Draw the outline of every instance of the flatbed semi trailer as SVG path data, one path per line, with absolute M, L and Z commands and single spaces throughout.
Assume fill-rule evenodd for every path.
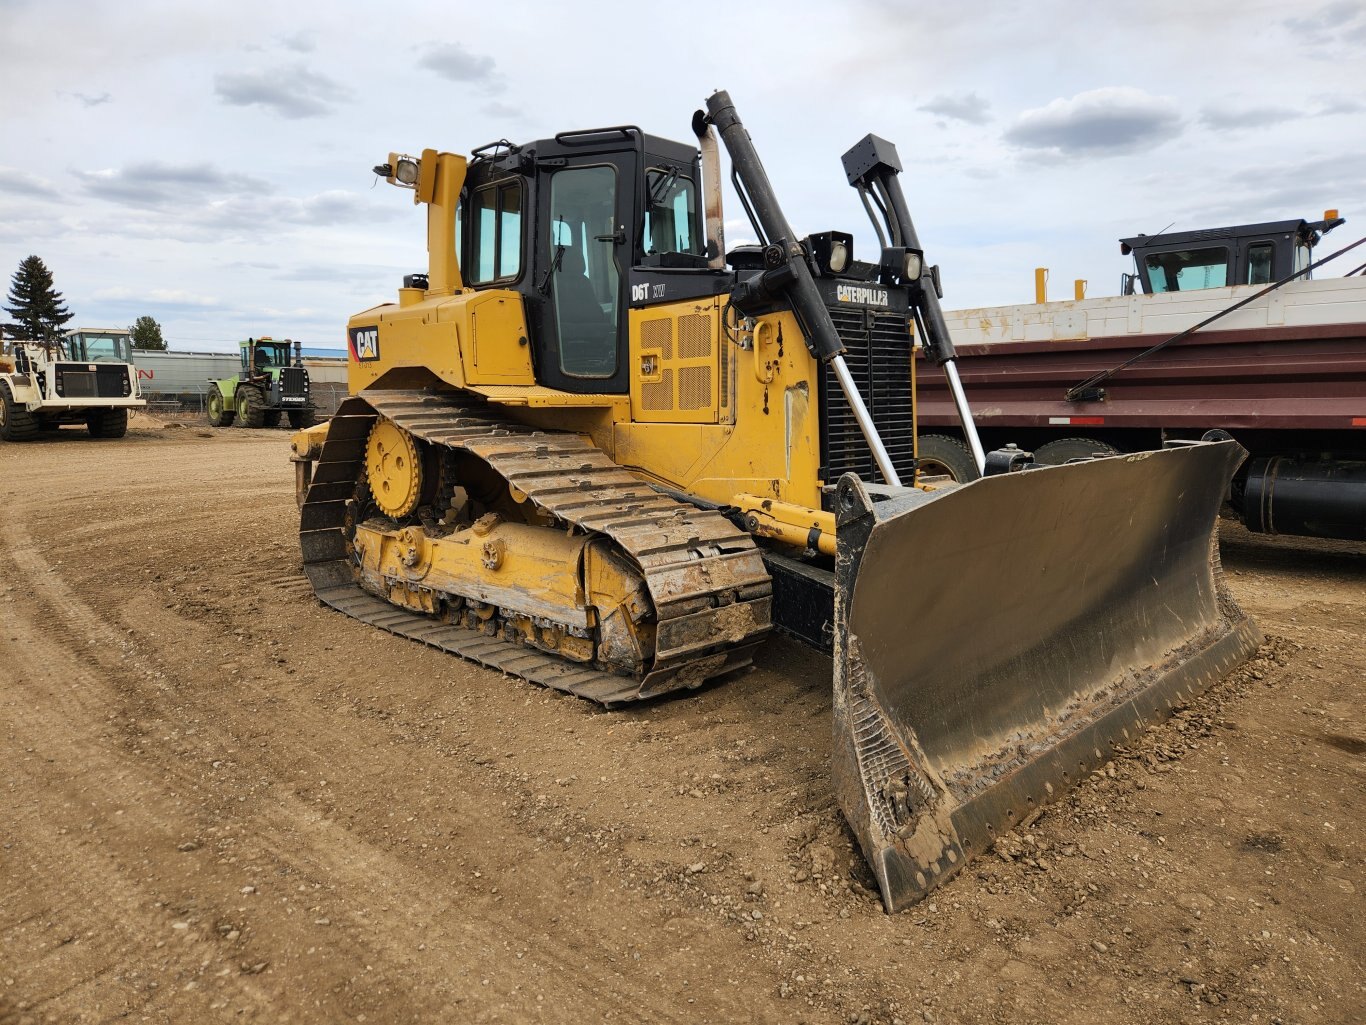
M 1240 518 L 1253 531 L 1366 540 L 1366 278 L 1359 273 L 1339 278 L 1293 280 L 1267 293 L 1272 266 L 1236 262 L 1239 228 L 1199 233 L 1197 254 L 1215 248 L 1227 235 L 1230 267 L 1213 278 L 1253 283 L 1164 289 L 1156 271 L 1174 257 L 1143 252 L 1143 238 L 1124 241 L 1146 275 L 1125 276 L 1144 292 L 1111 297 L 961 310 L 944 314 L 958 353 L 957 365 L 985 449 L 1014 443 L 1048 464 L 1103 453 L 1151 450 L 1172 439 L 1199 439 L 1212 429 L 1227 432 L 1250 452 L 1227 497 Z M 938 367 L 924 358 L 917 360 L 917 411 L 922 463 L 955 477 L 975 476 L 947 382 Z M 1144 357 L 1089 388 L 1079 387 L 1254 295 L 1254 301 Z M 1295 224 L 1321 229 L 1324 222 L 1281 222 L 1275 226 L 1285 241 L 1296 240 Z

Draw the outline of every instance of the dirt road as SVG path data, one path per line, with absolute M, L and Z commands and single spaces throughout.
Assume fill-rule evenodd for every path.
M 835 805 L 828 775 L 830 665 L 793 644 L 773 642 L 755 671 L 727 685 L 629 712 L 604 712 L 384 634 L 317 606 L 300 574 L 286 434 L 273 431 L 144 428 L 104 444 L 73 433 L 0 452 L 0 1022 L 683 1022 L 1316 1023 L 1362 1021 L 1366 926 L 1362 920 L 1366 547 L 1228 535 L 1223 555 L 1236 594 L 1271 638 L 1256 659 L 922 905 L 897 917 L 884 916 Z

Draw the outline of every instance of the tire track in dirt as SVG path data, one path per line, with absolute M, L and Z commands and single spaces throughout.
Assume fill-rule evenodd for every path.
M 285 849 L 297 851 L 301 840 L 307 856 L 292 863 L 313 878 L 326 878 L 347 889 L 362 889 L 370 879 L 385 878 L 390 902 L 413 907 L 430 906 L 434 880 L 344 833 L 340 835 L 299 802 L 275 797 L 275 804 L 256 809 L 259 844 L 281 861 Z M 527 950 L 533 945 L 564 968 L 565 979 L 558 980 L 557 1010 L 589 1014 L 611 1008 L 624 1017 L 649 1009 L 654 1020 L 675 1020 L 667 1005 L 658 1000 L 655 986 L 632 986 L 619 975 L 598 969 L 603 959 L 591 940 L 577 946 L 548 942 L 548 936 L 517 925 L 523 920 L 514 917 L 510 929 L 506 907 L 493 907 L 471 920 L 468 902 L 461 909 L 464 932 L 502 932 L 504 939 Z M 85 648 L 121 649 L 135 680 L 154 681 L 168 677 L 167 668 L 142 651 L 129 652 L 129 641 L 97 614 L 94 606 L 77 598 L 72 588 L 54 574 L 22 527 L 15 527 L 10 556 L 33 591 L 44 598 L 50 614 L 66 622 L 69 642 L 85 641 Z M 310 754 L 314 764 L 362 777 L 381 767 L 364 764 L 329 765 L 322 749 L 337 750 L 339 738 L 331 736 L 329 718 L 306 707 L 289 709 L 291 723 L 303 716 L 301 734 L 323 740 L 295 749 Z M 181 709 L 176 689 L 157 682 L 149 698 L 158 704 L 161 719 L 173 720 Z M 490 834 L 499 824 L 487 815 L 470 820 L 468 807 L 461 831 L 469 835 Z M 531 908 L 555 905 L 553 893 L 523 893 L 518 900 Z M 209 730 L 200 731 L 206 741 L 227 747 L 235 739 Z M 172 764 L 164 770 L 182 785 L 193 785 L 191 776 Z M 423 982 L 430 993 L 445 989 L 443 974 L 434 974 Z M 389 940 L 390 954 L 400 947 L 412 948 L 411 935 Z M 584 1001 L 566 1000 L 565 984 L 583 991 Z M 213 718 L 226 718 L 235 708 L 207 707 Z M 363 950 L 366 962 L 382 960 L 386 950 Z M 449 905 L 427 908 L 432 918 L 456 909 Z M 494 968 L 485 972 L 515 985 L 516 972 L 510 977 Z M 98 686 L 89 673 L 79 673 L 93 694 Z M 428 926 L 425 935 L 438 940 L 451 938 Z M 88 702 L 70 711 L 91 713 Z M 524 838 L 511 837 L 512 847 L 525 845 Z M 164 843 L 171 846 L 170 831 L 162 829 Z M 143 828 L 150 833 L 156 825 L 144 821 Z
M 42 921 L 42 935 L 58 937 L 47 953 L 9 968 L 34 1012 L 80 1018 L 149 1009 L 166 1000 L 157 979 L 147 979 L 155 988 L 123 982 L 131 950 L 147 951 L 149 937 L 176 937 L 172 911 L 155 900 L 136 876 L 140 853 L 157 846 L 173 850 L 179 830 L 164 809 L 173 804 L 157 777 L 106 753 L 108 733 L 85 727 L 88 722 L 107 722 L 104 680 L 85 669 L 82 658 L 61 648 L 35 642 L 54 625 L 48 615 L 30 620 L 21 614 L 6 618 L 7 636 L 19 638 L 7 654 L 13 704 L 5 719 L 7 781 L 14 815 L 6 860 L 25 879 L 21 891 L 0 905 L 7 911 L 17 902 L 28 910 L 12 920 L 7 913 L 0 930 L 7 947 L 40 952 L 29 924 Z M 233 1006 L 261 1010 L 270 1005 L 258 986 L 241 978 L 229 955 L 196 950 L 148 955 L 157 973 L 191 981 L 212 965 L 233 986 Z M 208 994 L 192 993 L 182 999 L 200 1016 L 213 1017 Z M 63 766 L 56 756 L 76 742 L 84 755 L 80 767 Z M 45 796 L 24 801 L 18 795 L 38 792 Z M 120 984 L 109 986 L 105 977 L 117 973 Z M 104 993 L 92 992 L 103 979 Z

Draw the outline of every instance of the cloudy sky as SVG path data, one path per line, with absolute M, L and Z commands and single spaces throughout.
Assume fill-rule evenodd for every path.
M 753 1 L 728 5 L 576 3 L 335 3 L 0 0 L 0 283 L 31 253 L 43 257 L 80 325 L 127 325 L 144 313 L 159 319 L 174 349 L 233 349 L 237 338 L 268 333 L 339 348 L 348 315 L 392 298 L 403 273 L 425 268 L 424 221 L 407 194 L 375 182 L 369 169 L 392 151 L 464 151 L 501 137 L 524 142 L 567 129 L 626 122 L 684 141 L 692 112 L 715 87 L 729 89 L 797 230 L 852 229 L 865 257 L 873 238 L 839 156 L 869 130 L 898 143 L 911 209 L 930 259 L 941 264 L 949 308 L 1031 300 L 1033 267 L 1050 266 L 1053 295 L 1067 297 L 1073 277 L 1089 279 L 1091 295 L 1114 294 L 1126 268 L 1115 240 L 1122 235 L 1343 212 L 1349 223 L 1325 240 L 1325 254 L 1366 232 L 1366 0 L 1148 0 L 1140 5 L 1078 0 L 935 4 L 900 0 L 859 0 L 845 4 Z M 743 221 L 731 220 L 729 240 L 746 235 Z

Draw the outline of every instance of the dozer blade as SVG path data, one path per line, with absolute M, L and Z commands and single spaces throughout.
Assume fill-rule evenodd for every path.
M 1242 662 L 1261 637 L 1224 588 L 1215 541 L 1216 518 L 1229 480 L 1246 453 L 1233 442 L 1208 443 L 995 476 L 942 492 L 870 488 L 849 474 L 838 485 L 833 768 L 838 799 L 878 880 L 888 912 L 914 904 L 1017 824 L 1111 758 L 1111 753 Z

